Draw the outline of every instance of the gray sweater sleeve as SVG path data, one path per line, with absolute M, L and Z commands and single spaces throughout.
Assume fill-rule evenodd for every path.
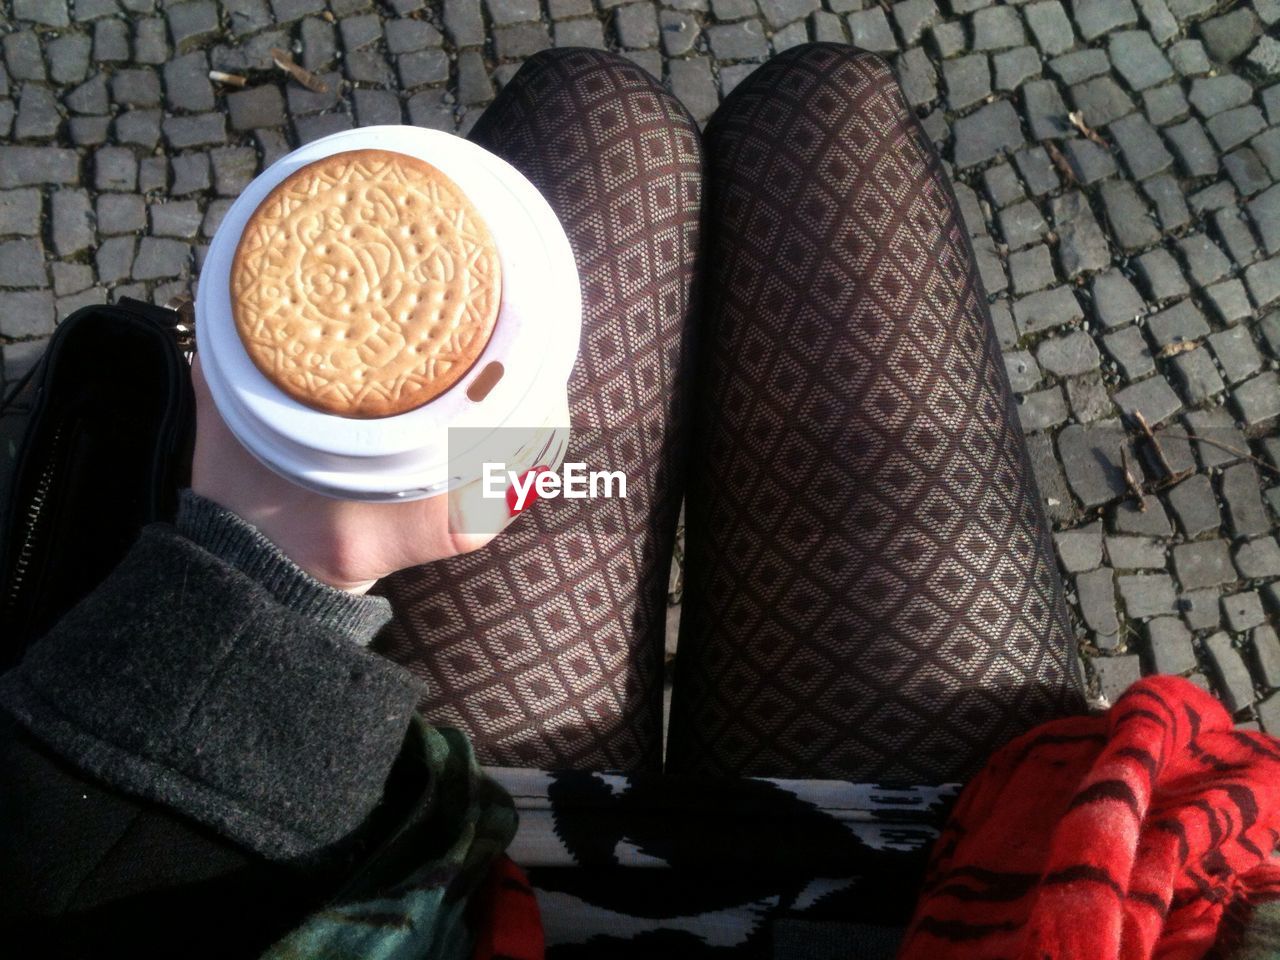
M 295 859 L 320 852 L 351 834 L 377 805 L 423 689 L 406 671 L 364 648 L 391 613 L 385 599 L 346 594 L 311 579 L 254 528 L 216 504 L 185 491 L 176 525 L 150 524 L 119 566 L 29 651 L 23 663 L 0 679 L 0 704 L 37 738 L 83 770 L 124 792 L 159 802 L 272 859 Z

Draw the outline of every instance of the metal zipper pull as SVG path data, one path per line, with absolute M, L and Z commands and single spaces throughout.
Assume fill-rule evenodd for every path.
M 179 347 L 182 351 L 186 360 L 190 362 L 196 350 L 195 331 L 195 319 L 194 302 L 188 294 L 180 294 L 171 298 L 164 304 L 164 308 L 178 314 L 173 326 Z

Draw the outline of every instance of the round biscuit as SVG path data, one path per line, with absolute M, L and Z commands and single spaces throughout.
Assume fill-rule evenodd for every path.
M 454 182 L 428 162 L 392 151 L 367 149 L 338 153 L 301 167 L 276 186 L 251 215 L 237 245 L 230 277 L 232 315 L 242 343 L 258 370 L 288 395 L 313 408 L 352 418 L 390 417 L 417 408 L 448 390 L 471 368 L 491 338 L 501 302 L 501 270 L 495 243 L 478 212 Z

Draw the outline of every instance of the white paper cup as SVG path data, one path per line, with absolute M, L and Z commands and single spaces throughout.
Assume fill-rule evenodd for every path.
M 450 427 L 486 428 L 507 439 L 512 463 L 520 462 L 523 450 L 555 449 L 551 437 L 568 429 L 567 380 L 577 353 L 581 324 L 581 297 L 578 273 L 568 238 L 549 204 L 518 170 L 482 148 L 452 134 L 408 126 L 375 126 L 340 132 L 312 142 L 280 159 L 255 179 L 229 209 L 214 237 L 200 278 L 196 306 L 196 337 L 203 370 L 216 406 L 238 440 L 269 468 L 303 487 L 338 498 L 371 501 L 417 499 L 440 494 L 475 480 L 451 467 L 448 437 Z M 249 217 L 274 187 L 301 167 L 334 153 L 377 148 L 414 156 L 435 166 L 458 185 L 479 212 L 495 241 L 503 275 L 501 305 L 492 337 L 471 369 L 452 388 L 413 411 L 378 419 L 346 418 L 310 408 L 287 395 L 261 373 L 244 348 L 233 321 L 228 278 L 237 245 Z M 499 368 L 502 374 L 486 393 L 477 381 L 491 380 Z M 483 431 L 466 430 L 467 437 L 484 437 Z

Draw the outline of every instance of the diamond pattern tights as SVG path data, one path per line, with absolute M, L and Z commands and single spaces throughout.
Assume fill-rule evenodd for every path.
M 518 167 L 540 187 L 565 224 L 581 268 L 586 306 L 582 350 L 569 387 L 578 458 L 639 476 L 635 499 L 541 503 L 482 552 L 402 573 L 384 583 L 398 616 L 382 639 L 383 649 L 428 678 L 427 717 L 466 728 L 485 763 L 650 771 L 660 764 L 661 654 L 667 559 L 680 492 L 686 491 L 686 581 L 666 764 L 674 772 L 934 783 L 968 777 L 995 747 L 1035 724 L 1082 708 L 1080 681 L 1047 528 L 970 246 L 946 174 L 885 64 L 842 44 L 810 44 L 781 53 L 742 82 L 720 107 L 706 130 L 705 245 L 698 233 L 702 160 L 697 131 L 681 107 L 629 61 L 600 52 L 562 49 L 534 56 L 484 115 L 471 136 Z

